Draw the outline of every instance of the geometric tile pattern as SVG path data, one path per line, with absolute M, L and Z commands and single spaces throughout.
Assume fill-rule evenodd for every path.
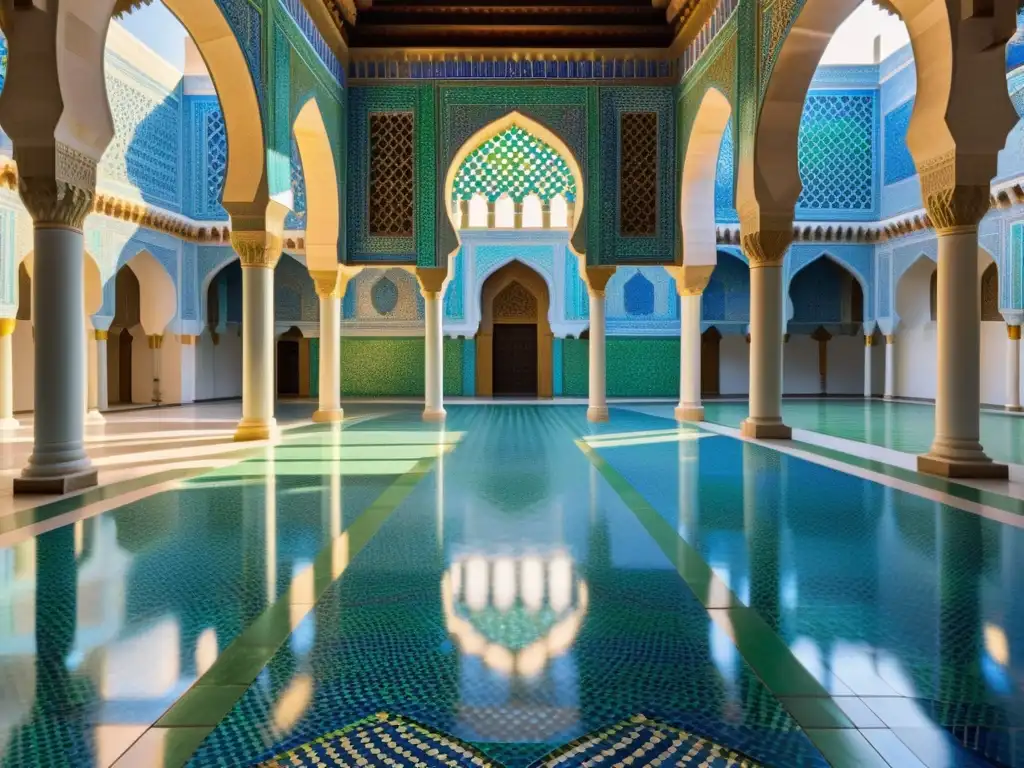
M 717 222 L 735 222 L 739 220 L 734 204 L 734 182 L 735 174 L 734 141 L 733 134 L 734 124 L 730 118 L 722 137 L 716 174 L 715 191 L 715 214 Z
M 801 209 L 816 209 L 824 211 L 871 212 L 874 208 L 875 107 L 877 102 L 873 91 L 862 94 L 849 93 L 808 95 L 800 125 L 798 144 L 798 164 L 803 187 L 797 206 Z
M 884 116 L 884 184 L 890 185 L 914 176 L 916 172 L 915 163 L 906 143 L 909 124 L 914 106 L 914 99 L 910 99 Z
M 369 232 L 374 235 L 397 236 L 409 236 L 413 234 L 414 197 L 414 173 L 413 114 L 409 112 L 388 112 L 369 115 L 369 186 Z
M 623 112 L 620 118 L 620 155 L 621 161 L 619 194 L 620 198 L 620 231 L 622 235 L 656 235 L 658 202 L 658 183 L 657 178 L 658 156 L 658 116 L 656 112 Z
M 501 133 L 489 139 L 466 157 L 455 179 L 453 197 L 457 200 L 468 200 L 480 192 L 492 203 L 505 193 L 515 202 L 522 202 L 527 195 L 535 194 L 544 202 L 561 195 L 568 201 L 576 200 L 576 182 L 566 162 L 554 148 L 516 125 L 512 125 Z
M 456 740 L 401 717 L 380 713 L 281 754 L 262 764 L 262 768 L 273 768 L 363 765 L 398 765 L 408 761 L 413 765 L 425 768 L 440 768 L 444 766 L 478 766 L 487 767 L 495 765 L 478 752 Z

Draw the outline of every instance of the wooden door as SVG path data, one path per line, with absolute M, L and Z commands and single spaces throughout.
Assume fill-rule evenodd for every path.
M 701 392 L 703 396 L 720 394 L 720 350 L 721 334 L 715 327 L 711 327 L 702 335 L 701 352 Z
M 514 324 L 500 323 L 494 325 L 493 348 L 493 395 L 538 396 L 537 346 L 537 324 Z

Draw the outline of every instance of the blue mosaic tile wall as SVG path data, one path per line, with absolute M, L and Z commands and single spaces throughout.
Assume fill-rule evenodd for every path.
M 798 141 L 798 160 L 803 189 L 797 204 L 798 215 L 808 219 L 843 217 L 852 220 L 868 220 L 878 217 L 878 96 L 875 90 L 813 92 L 806 99 Z
M 707 323 L 724 322 L 749 323 L 750 289 L 749 270 L 745 262 L 730 253 L 718 251 L 718 263 L 703 294 L 702 301 L 702 322 Z
M 716 220 L 725 223 L 737 223 L 739 219 L 734 205 L 735 201 L 734 187 L 735 179 L 735 154 L 734 123 L 731 118 L 724 133 L 720 147 L 715 189 L 715 202 Z
M 916 170 L 914 162 L 906 143 L 908 129 L 915 101 L 911 99 L 887 114 L 884 119 L 884 184 L 891 185 L 916 175 Z
M 197 220 L 224 220 L 228 216 L 221 203 L 228 157 L 226 128 L 222 112 L 216 96 L 190 96 L 185 98 L 186 139 L 182 142 L 186 181 L 183 202 L 183 214 Z

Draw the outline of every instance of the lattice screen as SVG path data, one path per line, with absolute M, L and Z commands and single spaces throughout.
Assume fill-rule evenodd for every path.
M 656 112 L 623 112 L 620 121 L 620 177 L 619 181 L 620 233 L 625 236 L 657 235 L 658 184 L 657 173 L 658 121 Z
M 388 236 L 411 236 L 413 232 L 414 202 L 414 120 L 412 112 L 387 112 L 370 115 L 369 143 L 370 147 L 369 186 L 369 231 L 371 235 Z

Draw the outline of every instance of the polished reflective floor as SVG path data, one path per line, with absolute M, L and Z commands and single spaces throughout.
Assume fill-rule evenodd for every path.
M 445 427 L 422 424 L 417 409 L 398 407 L 342 425 L 298 428 L 254 457 L 185 480 L 178 487 L 33 537 L 28 531 L 0 553 L 0 758 L 9 766 L 386 765 L 387 744 L 426 744 L 424 764 L 525 766 L 585 764 L 597 754 L 608 764 L 648 765 L 666 744 L 684 744 L 663 765 L 678 765 L 684 754 L 745 755 L 755 764 L 778 766 L 1024 766 L 1024 611 L 1019 610 L 1024 561 L 1024 518 L 993 519 L 902 490 L 629 408 L 613 408 L 611 423 L 594 428 L 578 406 L 451 406 Z
M 934 404 L 876 400 L 819 398 L 783 400 L 783 420 L 792 427 L 817 432 L 835 437 L 858 441 L 912 454 L 920 454 L 928 451 L 934 437 Z M 980 424 L 981 441 L 989 456 L 997 461 L 1024 464 L 1024 416 L 986 409 L 981 411 Z M 747 402 L 707 402 L 704 407 L 707 421 L 737 428 L 748 414 Z M 671 409 L 658 409 L 670 413 Z

